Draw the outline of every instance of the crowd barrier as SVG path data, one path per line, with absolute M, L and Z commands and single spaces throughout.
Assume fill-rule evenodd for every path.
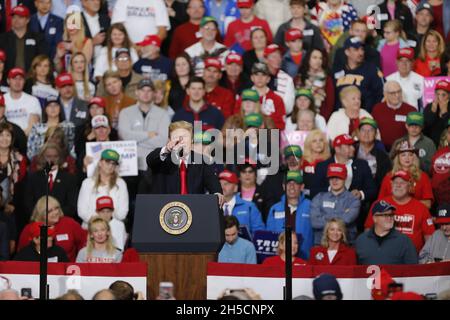
M 225 289 L 233 289 L 246 287 L 254 289 L 264 300 L 283 300 L 284 269 L 280 267 L 271 267 L 259 265 L 216 263 L 209 263 L 207 275 L 207 299 L 217 299 Z M 304 295 L 313 297 L 312 288 L 312 282 L 314 278 L 322 273 L 329 273 L 337 276 L 345 300 L 371 300 L 370 289 L 374 279 L 379 271 L 379 266 L 305 266 L 303 267 L 295 267 L 293 271 L 293 297 Z M 404 291 L 413 291 L 421 294 L 438 293 L 450 288 L 450 262 L 421 265 L 393 265 L 383 266 L 397 282 L 404 283 Z
M 146 263 L 94 264 L 56 263 L 48 263 L 48 272 L 49 296 L 52 299 L 65 293 L 70 289 L 76 289 L 86 299 L 91 299 L 95 293 L 102 289 L 108 288 L 110 284 L 117 280 L 121 280 L 129 282 L 133 287 L 135 291 L 141 291 L 146 298 L 147 286 L 147 267 Z M 23 262 L 9 261 L 0 263 L 0 275 L 8 279 L 12 288 L 20 292 L 22 288 L 31 288 L 33 298 L 39 298 L 39 262 Z M 7 280 L 1 278 L 0 290 L 7 286 Z

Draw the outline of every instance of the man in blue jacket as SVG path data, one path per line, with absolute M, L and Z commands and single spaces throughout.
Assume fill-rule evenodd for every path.
M 63 19 L 49 12 L 51 11 L 52 5 L 52 0 L 36 0 L 35 3 L 37 12 L 31 16 L 29 24 L 29 31 L 43 34 L 46 41 L 48 45 L 48 49 L 46 53 L 53 61 L 55 55 L 57 46 L 62 40 L 64 29 L 64 24 Z
M 324 227 L 329 220 L 333 218 L 340 218 L 345 222 L 347 229 L 347 238 L 352 245 L 357 237 L 356 220 L 359 214 L 361 201 L 345 188 L 345 181 L 347 177 L 347 170 L 345 165 L 340 163 L 331 163 L 328 167 L 327 174 L 330 184 L 330 191 L 320 193 L 312 199 L 311 210 L 311 224 L 314 229 L 314 244 L 320 245 Z
M 205 12 L 205 16 L 212 16 L 217 20 L 220 33 L 223 38 L 226 33 L 227 27 L 229 24 L 240 17 L 240 12 L 237 7 L 237 0 L 224 0 L 220 1 L 212 0 L 204 0 Z
M 228 170 L 225 170 L 219 174 L 220 183 L 222 187 L 224 198 L 223 212 L 225 216 L 235 216 L 238 220 L 240 225 L 246 225 L 252 235 L 257 230 L 264 230 L 265 228 L 260 211 L 258 209 L 254 203 L 249 201 L 244 200 L 239 196 L 238 187 L 239 180 L 236 174 Z
M 282 196 L 280 201 L 271 207 L 268 217 L 266 230 L 274 232 L 283 232 L 285 227 L 285 206 L 286 196 L 289 208 L 291 213 L 290 218 L 292 229 L 298 234 L 302 235 L 302 240 L 300 248 L 300 257 L 303 259 L 308 259 L 310 249 L 313 245 L 313 231 L 310 220 L 310 200 L 308 200 L 302 192 L 304 187 L 303 178 L 300 171 L 288 171 L 286 177 L 286 194 Z

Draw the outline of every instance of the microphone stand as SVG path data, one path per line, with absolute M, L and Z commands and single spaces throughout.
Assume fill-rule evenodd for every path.
M 292 299 L 292 229 L 290 216 L 291 214 L 290 209 L 288 204 L 287 189 L 287 178 L 286 176 L 284 181 L 285 193 L 285 286 L 284 299 L 288 301 Z
M 46 201 L 45 218 L 45 222 L 40 228 L 40 272 L 39 276 L 40 282 L 40 291 L 39 300 L 48 300 L 48 296 L 49 290 L 47 282 L 47 278 L 48 256 L 48 250 L 47 246 L 48 240 L 48 209 L 49 189 L 48 178 L 52 167 L 52 163 L 47 163 L 43 169 L 46 180 Z

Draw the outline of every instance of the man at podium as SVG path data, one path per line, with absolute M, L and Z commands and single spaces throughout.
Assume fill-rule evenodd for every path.
M 196 154 L 192 151 L 193 135 L 193 125 L 185 121 L 178 121 L 170 124 L 169 129 L 169 142 L 162 148 L 158 148 L 154 150 L 148 155 L 146 160 L 151 178 L 150 189 L 150 194 L 203 194 L 207 192 L 218 195 L 219 201 L 219 205 L 222 206 L 224 200 L 222 193 L 222 189 L 218 178 L 214 173 L 212 166 L 202 161 L 198 162 L 198 159 L 203 159 L 202 155 Z

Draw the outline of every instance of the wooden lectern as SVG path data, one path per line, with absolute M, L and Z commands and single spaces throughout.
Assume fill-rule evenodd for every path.
M 217 254 L 224 242 L 223 216 L 219 212 L 217 197 L 213 195 L 165 195 L 143 194 L 137 196 L 134 223 L 132 235 L 133 246 L 139 251 L 141 261 L 148 263 L 148 289 L 147 295 L 149 299 L 155 299 L 159 293 L 159 283 L 169 281 L 174 283 L 174 294 L 177 300 L 197 300 L 206 299 L 206 288 L 207 262 L 216 261 Z

